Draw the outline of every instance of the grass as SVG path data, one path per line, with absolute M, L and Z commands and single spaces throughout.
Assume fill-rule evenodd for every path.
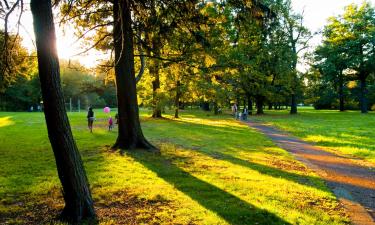
M 351 111 L 341 112 L 330 110 L 315 110 L 311 108 L 299 108 L 299 115 L 289 115 L 287 111 L 266 111 L 266 115 L 262 116 L 257 116 L 251 117 L 255 120 L 264 122 L 275 126 L 292 134 L 301 138 L 306 141 L 315 143 L 317 145 L 332 151 L 339 153 L 351 155 L 357 157 L 362 158 L 372 163 L 375 163 L 375 113 L 371 112 L 367 114 L 362 114 L 358 111 Z
M 69 114 L 75 139 L 82 155 L 90 182 L 94 200 L 101 224 L 133 223 L 137 224 L 346 224 L 348 220 L 333 195 L 319 178 L 285 151 L 277 147 L 269 140 L 262 135 L 226 115 L 214 116 L 201 112 L 187 111 L 182 113 L 182 119 L 172 119 L 170 115 L 163 119 L 151 119 L 148 111 L 142 111 L 142 127 L 147 138 L 161 149 L 161 155 L 138 151 L 126 152 L 122 154 L 110 151 L 108 147 L 116 139 L 116 132 L 107 132 L 105 115 L 97 110 L 93 135 L 87 131 L 85 113 L 73 113 Z M 36 224 L 49 223 L 63 206 L 53 155 L 48 139 L 42 113 L 10 113 L 0 112 L 0 223 L 5 222 L 17 224 L 32 223 Z

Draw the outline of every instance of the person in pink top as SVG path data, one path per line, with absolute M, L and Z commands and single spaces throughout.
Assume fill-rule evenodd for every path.
M 109 131 L 111 131 L 113 127 L 113 120 L 111 116 L 110 115 L 108 122 L 108 127 Z

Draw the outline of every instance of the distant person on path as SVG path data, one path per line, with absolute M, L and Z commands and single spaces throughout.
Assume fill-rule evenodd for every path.
M 247 119 L 248 113 L 248 109 L 245 107 L 244 107 L 242 115 L 242 118 L 245 122 Z
M 113 120 L 111 116 L 110 115 L 108 122 L 108 130 L 111 131 L 113 127 Z
M 94 113 L 92 107 L 89 107 L 88 113 L 87 115 L 88 123 L 88 127 L 91 133 L 92 133 L 93 123 L 95 118 L 94 117 Z
M 237 113 L 238 109 L 236 103 L 232 106 L 232 112 L 234 117 L 236 118 L 237 117 Z

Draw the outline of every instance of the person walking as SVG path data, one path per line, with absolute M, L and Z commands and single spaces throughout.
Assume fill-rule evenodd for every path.
M 91 133 L 92 133 L 93 125 L 94 119 L 95 121 L 94 113 L 92 107 L 89 107 L 88 113 L 87 115 L 88 123 L 88 127 Z
M 111 116 L 110 115 L 108 122 L 108 131 L 111 131 L 113 128 L 113 120 Z
M 242 115 L 243 118 L 241 118 L 245 121 L 247 121 L 248 111 L 249 110 L 245 107 L 244 107 Z

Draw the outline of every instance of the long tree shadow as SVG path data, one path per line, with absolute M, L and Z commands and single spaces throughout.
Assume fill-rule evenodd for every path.
M 201 180 L 191 175 L 175 165 L 164 156 L 158 156 L 141 151 L 139 152 L 131 152 L 127 154 L 155 173 L 160 177 L 191 198 L 207 209 L 212 211 L 231 224 L 291 224 L 272 213 L 262 209 L 260 209 L 225 191 L 211 184 Z
M 188 138 L 192 138 L 189 136 L 185 138 L 184 143 L 180 145 L 187 149 L 192 149 L 191 151 L 195 151 L 217 160 L 224 160 L 233 164 L 248 168 L 252 170 L 255 170 L 262 174 L 291 181 L 299 184 L 308 186 L 326 191 L 329 189 L 324 186 L 321 179 L 317 177 L 290 172 L 277 168 L 253 162 L 248 160 L 235 157 L 231 153 L 220 151 L 229 149 L 236 145 L 237 143 L 235 138 L 228 140 L 213 150 L 211 148 L 199 147 L 195 146 L 193 150 L 191 145 L 185 143 Z M 200 143 L 204 146 L 208 143 L 213 143 L 209 145 L 211 147 L 215 145 L 214 139 L 210 141 L 210 137 L 205 136 L 205 134 L 215 132 L 218 136 L 224 137 L 228 135 L 228 131 L 233 132 L 233 137 L 245 137 L 250 134 L 246 132 L 250 130 L 246 127 L 238 130 L 230 127 L 219 127 L 210 125 L 200 124 L 198 130 L 197 124 L 183 121 L 176 121 L 177 124 L 181 124 L 183 126 L 176 126 L 179 131 L 175 133 L 188 132 L 193 129 L 195 130 L 195 135 L 202 138 L 200 141 L 194 140 L 195 143 Z M 173 133 L 171 133 L 172 137 L 162 142 L 169 142 L 174 145 L 178 137 L 173 137 Z M 159 126 L 153 129 L 158 129 L 161 133 L 169 134 L 168 131 L 164 130 L 162 126 Z M 267 152 L 259 145 L 257 145 L 256 151 Z
M 215 152 L 209 153 L 201 150 L 197 150 L 197 151 L 206 155 L 217 159 L 224 160 L 233 164 L 249 168 L 249 169 L 258 171 L 260 173 L 265 175 L 288 180 L 299 184 L 304 185 L 310 186 L 314 188 L 320 189 L 324 191 L 328 191 L 328 189 L 323 187 L 321 178 L 305 175 L 295 173 L 286 171 L 276 168 L 264 165 L 235 157 L 229 154 L 220 152 Z

